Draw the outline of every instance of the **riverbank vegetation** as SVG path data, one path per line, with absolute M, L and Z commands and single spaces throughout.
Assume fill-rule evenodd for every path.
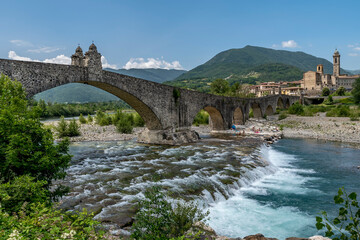
M 55 180 L 64 178 L 66 174 L 65 170 L 69 165 L 71 158 L 69 152 L 69 141 L 66 139 L 55 144 L 52 133 L 49 129 L 45 129 L 39 119 L 40 115 L 38 107 L 28 108 L 28 103 L 25 92 L 20 83 L 1 74 L 0 79 L 0 199 L 0 239 L 66 239 L 70 236 L 74 239 L 102 239 L 105 233 L 97 230 L 98 223 L 91 218 L 93 217 L 85 212 L 79 213 L 69 213 L 55 209 L 55 201 L 68 192 L 67 188 L 61 185 L 54 188 L 52 184 Z
M 49 102 L 47 103 L 43 100 L 36 101 L 31 99 L 30 106 L 37 107 L 40 115 L 40 118 L 44 119 L 49 118 L 54 118 L 63 116 L 66 117 L 80 116 L 80 114 L 85 115 L 94 115 L 98 111 L 111 111 L 113 112 L 119 109 L 131 109 L 130 106 L 121 101 L 100 102 L 92 103 L 53 103 Z

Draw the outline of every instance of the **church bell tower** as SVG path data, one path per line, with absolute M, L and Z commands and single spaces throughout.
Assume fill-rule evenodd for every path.
M 338 76 L 340 75 L 340 55 L 337 49 L 336 49 L 333 55 L 333 76 L 339 77 Z

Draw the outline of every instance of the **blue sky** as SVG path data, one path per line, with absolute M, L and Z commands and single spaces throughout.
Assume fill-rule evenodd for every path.
M 360 69 L 360 18 L 358 12 L 360 5 L 360 0 L 335 1 L 329 0 L 324 1 L 256 0 L 248 1 L 236 0 L 232 1 L 190 0 L 175 1 L 167 0 L 123 0 L 83 1 L 79 0 L 43 1 L 39 0 L 29 1 L 1 1 L 0 28 L 0 58 L 6 58 L 66 63 L 78 44 L 86 51 L 93 40 L 99 51 L 105 58 L 104 65 L 117 68 L 130 67 L 182 68 L 189 70 L 207 61 L 219 52 L 232 48 L 240 48 L 249 45 L 293 51 L 302 51 L 332 61 L 332 55 L 336 47 L 340 51 L 342 68 L 351 70 Z

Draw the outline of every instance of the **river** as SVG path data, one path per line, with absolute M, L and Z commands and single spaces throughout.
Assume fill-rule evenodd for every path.
M 62 208 L 67 209 L 81 209 L 85 207 L 96 213 L 95 218 L 109 225 L 126 225 L 135 211 L 136 201 L 143 197 L 143 190 L 155 184 L 159 185 L 174 199 L 195 200 L 203 205 L 205 209 L 210 210 L 210 219 L 208 223 L 218 234 L 233 237 L 242 237 L 253 234 L 261 233 L 268 237 L 282 239 L 293 236 L 300 237 L 308 237 L 319 233 L 315 228 L 315 216 L 323 209 L 333 215 L 337 209 L 332 200 L 339 187 L 345 186 L 346 190 L 360 192 L 360 170 L 356 168 L 360 163 L 360 150 L 339 143 L 297 139 L 283 139 L 270 146 L 266 146 L 254 138 L 241 138 L 230 136 L 204 137 L 199 143 L 175 147 L 139 144 L 133 141 L 107 142 L 87 142 L 73 143 L 69 151 L 74 155 L 71 165 L 67 171 L 68 175 L 62 183 L 71 187 L 71 193 L 62 199 Z

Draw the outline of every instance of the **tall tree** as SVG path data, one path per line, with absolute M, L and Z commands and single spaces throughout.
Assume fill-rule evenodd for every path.
M 225 79 L 219 78 L 215 80 L 211 83 L 211 93 L 219 95 L 223 95 L 227 93 L 230 89 L 229 83 Z
M 358 78 L 358 80 L 357 78 L 353 84 L 353 87 L 352 94 L 354 98 L 356 103 L 360 104 L 360 78 Z

